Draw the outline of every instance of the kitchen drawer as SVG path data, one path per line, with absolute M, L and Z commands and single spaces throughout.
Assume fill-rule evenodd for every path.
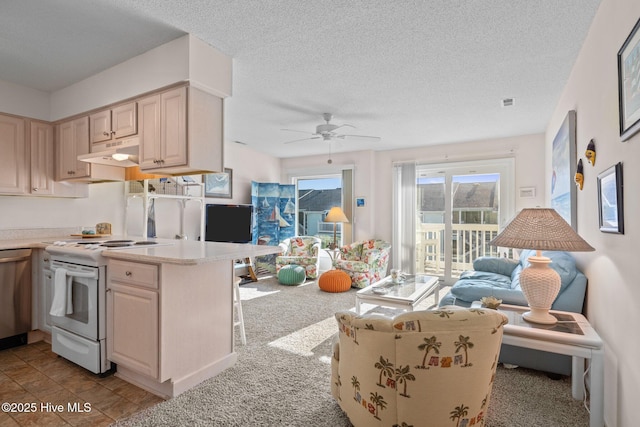
M 110 260 L 108 266 L 107 272 L 110 281 L 115 281 L 154 289 L 158 289 L 158 266 L 149 264 L 137 263 L 118 260 Z

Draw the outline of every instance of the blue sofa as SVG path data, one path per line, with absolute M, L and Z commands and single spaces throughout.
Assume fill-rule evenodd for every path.
M 458 280 L 452 287 L 449 293 L 440 300 L 439 306 L 456 304 L 460 306 L 469 307 L 473 301 L 478 301 L 485 296 L 494 296 L 502 300 L 503 304 L 526 306 L 528 305 L 520 286 L 519 277 L 522 270 L 529 266 L 528 258 L 536 253 L 531 250 L 523 250 L 518 261 L 494 257 L 480 257 L 473 262 L 474 270 L 463 272 Z M 577 269 L 574 258 L 568 253 L 564 252 L 544 251 L 542 255 L 548 257 L 553 261 L 550 265 L 561 277 L 561 287 L 558 295 L 551 309 L 581 313 L 586 291 L 587 279 L 582 272 Z M 503 344 L 500 355 L 501 362 L 562 375 L 571 375 L 571 357 L 558 355 L 540 351 L 518 348 Z

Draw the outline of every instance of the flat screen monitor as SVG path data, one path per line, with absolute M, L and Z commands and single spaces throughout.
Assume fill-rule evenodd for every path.
M 214 204 L 206 204 L 206 220 L 205 241 L 240 243 L 252 243 L 252 227 L 253 205 Z

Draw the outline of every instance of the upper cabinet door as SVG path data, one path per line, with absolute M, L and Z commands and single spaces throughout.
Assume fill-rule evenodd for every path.
M 53 194 L 54 178 L 54 151 L 53 126 L 47 123 L 31 122 L 30 127 L 31 174 L 31 192 L 35 195 L 49 195 Z
M 187 165 L 187 89 L 183 87 L 161 94 L 161 116 L 162 120 L 161 143 L 161 161 L 160 166 L 165 167 Z
M 90 140 L 92 144 L 95 143 L 107 141 L 112 139 L 111 122 L 111 110 L 105 110 L 97 113 L 92 114 L 89 116 L 90 128 Z
M 25 123 L 24 119 L 4 115 L 0 115 L 0 193 L 9 194 L 22 194 L 27 193 L 27 172 L 25 137 Z
M 116 140 L 117 139 L 137 134 L 137 102 L 130 102 L 132 103 L 124 104 L 113 109 L 112 110 L 112 134 Z
M 89 116 L 90 128 L 90 140 L 91 144 L 114 140 L 137 134 L 137 115 L 136 102 L 131 102 L 106 110 L 100 111 Z
M 57 155 L 58 153 L 57 172 L 57 176 L 58 180 L 86 177 L 90 176 L 90 165 L 86 162 L 77 161 L 77 156 L 89 153 L 89 118 L 86 116 L 74 120 L 62 123 L 58 126 Z
M 139 132 L 140 139 L 139 152 L 139 165 L 141 169 L 150 169 L 158 166 L 157 162 L 160 158 L 161 106 L 160 95 L 153 95 L 139 101 L 138 111 L 140 127 Z

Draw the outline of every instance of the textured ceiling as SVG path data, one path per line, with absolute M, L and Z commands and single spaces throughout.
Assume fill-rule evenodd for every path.
M 313 132 L 326 111 L 334 114 L 335 124 L 350 123 L 357 129 L 342 128 L 345 133 L 380 136 L 380 141 L 348 140 L 331 142 L 332 152 L 366 149 L 380 150 L 539 133 L 544 132 L 601 0 L 412 0 L 282 0 L 278 1 L 180 0 L 0 0 L 0 79 L 47 91 L 59 89 L 188 32 L 234 58 L 233 96 L 226 101 L 225 122 L 226 138 L 276 156 L 283 157 L 329 153 L 329 143 L 318 140 L 288 144 L 283 142 L 305 137 L 303 133 L 287 132 L 283 128 Z M 514 107 L 502 108 L 500 100 L 508 97 L 516 99 Z

